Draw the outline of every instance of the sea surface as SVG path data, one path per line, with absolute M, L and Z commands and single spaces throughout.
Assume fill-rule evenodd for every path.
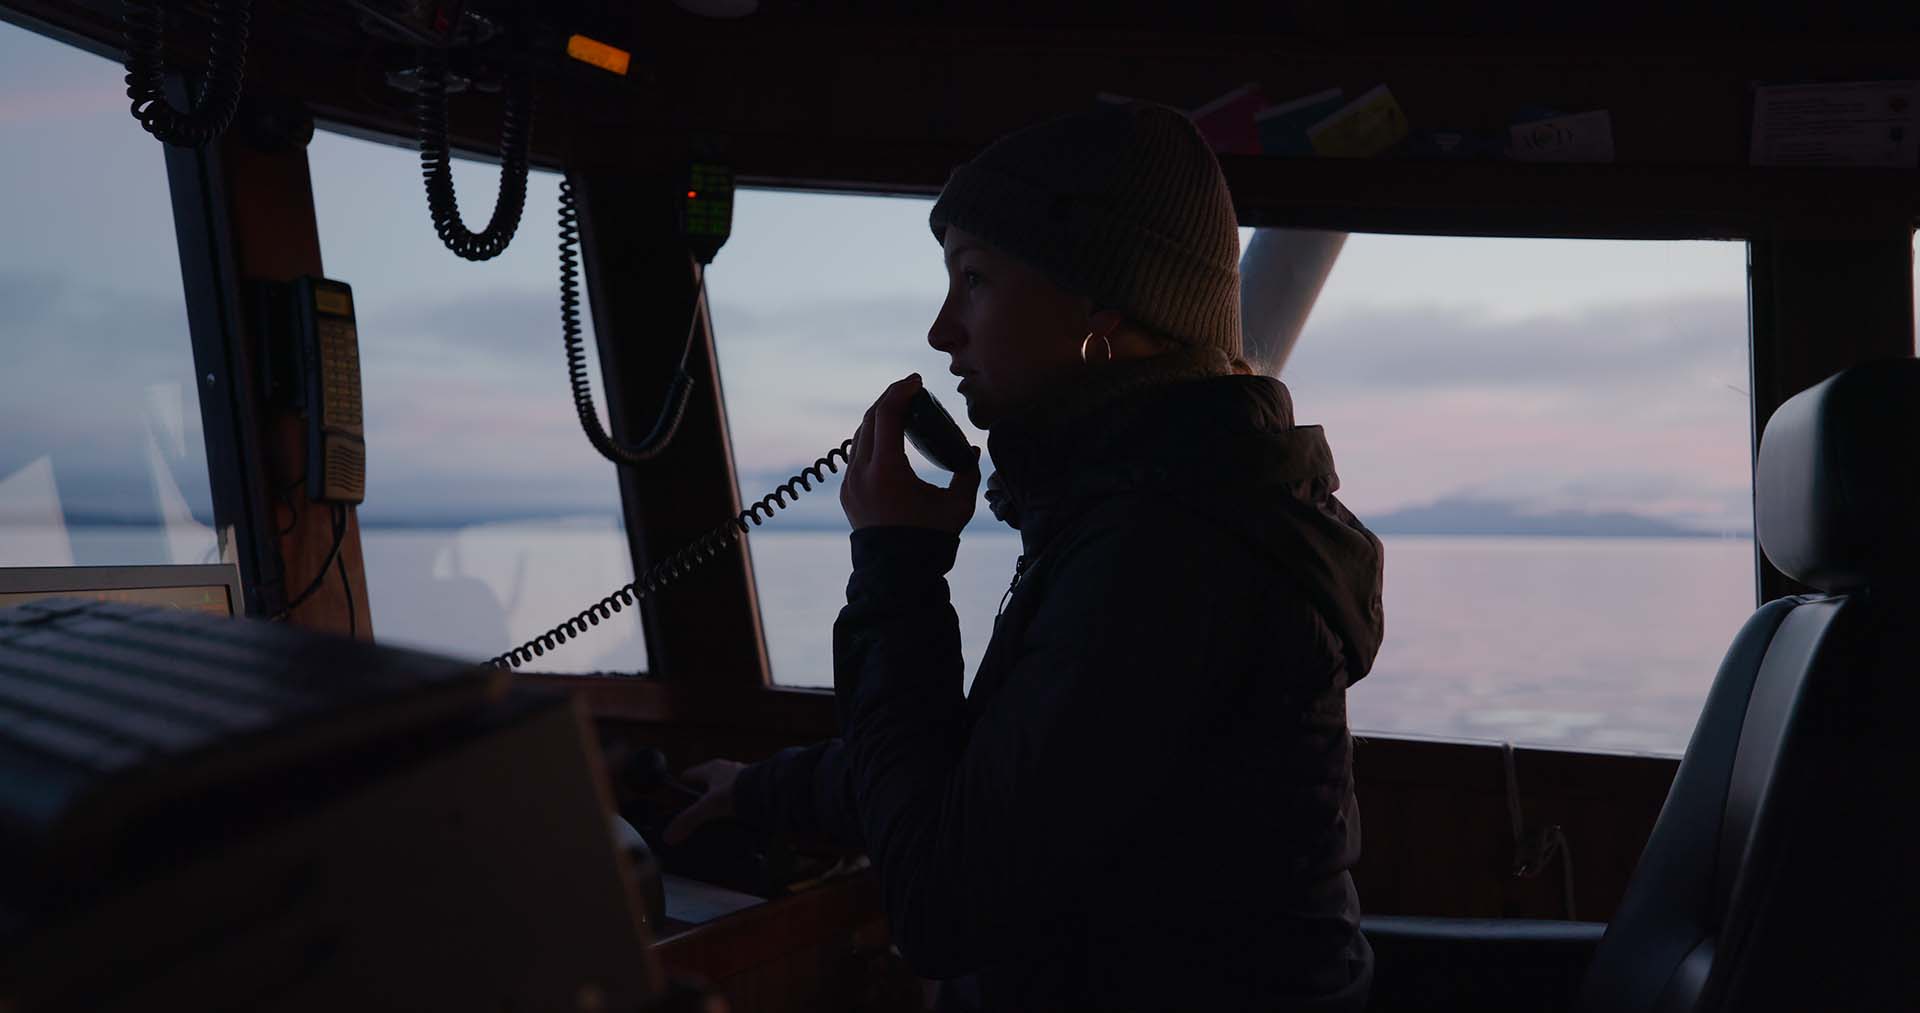
M 1722 654 L 1753 607 L 1752 545 L 1745 539 L 1688 538 L 1387 536 L 1386 641 L 1371 673 L 1349 691 L 1349 718 L 1356 730 L 1677 755 L 1683 750 Z M 480 660 L 499 654 L 570 617 L 631 578 L 626 541 L 612 518 L 584 518 L 572 521 L 520 521 L 441 529 L 369 527 L 362 532 L 369 596 L 379 639 Z M 763 622 L 775 681 L 794 686 L 830 686 L 830 629 L 843 599 L 850 561 L 845 533 L 765 529 L 750 536 Z M 0 561 L 8 565 L 204 562 L 216 556 L 211 530 L 189 524 L 151 531 L 105 528 L 0 531 Z M 1014 534 L 994 531 L 965 535 L 951 581 L 969 680 L 982 656 L 1019 547 Z M 533 663 L 533 670 L 634 672 L 646 668 L 646 650 L 635 610 L 627 610 Z
M 1588 749 L 1680 754 L 1723 652 L 1753 607 L 1752 546 L 1744 539 L 1391 536 L 1386 540 L 1386 643 L 1371 673 L 1349 692 L 1350 720 L 1356 730 L 1491 739 Z M 375 628 L 380 638 L 480 659 L 556 624 L 630 577 L 625 540 L 606 520 L 573 524 L 511 523 L 450 530 L 368 529 L 363 535 Z M 845 533 L 765 530 L 750 537 L 774 679 L 786 685 L 830 686 L 830 629 L 843 598 L 849 563 Z M 976 670 L 1019 546 L 1010 532 L 966 535 L 951 580 L 968 672 Z M 631 610 L 537 662 L 536 668 L 567 671 L 635 670 L 645 667 L 644 644 Z

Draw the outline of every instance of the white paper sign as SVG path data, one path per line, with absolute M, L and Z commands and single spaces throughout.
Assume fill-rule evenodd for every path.
M 1920 150 L 1920 81 L 1896 81 L 1809 85 L 1761 86 L 1755 92 L 1750 162 L 1755 166 L 1848 166 L 1913 168 Z
M 1510 126 L 1509 156 L 1518 161 L 1547 162 L 1609 163 L 1615 159 L 1610 114 L 1605 109 L 1588 112 L 1517 124 Z

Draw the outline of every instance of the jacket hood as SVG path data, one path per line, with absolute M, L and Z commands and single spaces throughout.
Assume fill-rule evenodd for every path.
M 996 516 L 1021 532 L 1025 553 L 1035 557 L 1061 529 L 1100 500 L 1126 492 L 1153 491 L 1169 495 L 1199 517 L 1235 533 L 1299 586 L 1343 641 L 1350 684 L 1368 672 L 1384 638 L 1382 545 L 1334 496 L 1339 480 L 1321 427 L 1295 425 L 1290 393 L 1278 379 L 1234 374 L 1225 354 L 1212 349 L 1190 349 L 1149 359 L 1115 363 L 1100 369 L 1028 413 L 1003 421 L 988 436 L 996 471 L 988 482 L 987 499 Z

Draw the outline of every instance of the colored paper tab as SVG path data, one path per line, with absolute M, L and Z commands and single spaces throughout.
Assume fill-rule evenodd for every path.
M 1256 84 L 1246 84 L 1212 101 L 1190 113 L 1190 117 L 1216 152 L 1236 154 L 1260 154 L 1260 147 L 1254 121 L 1256 115 L 1265 105 L 1265 100 Z
M 1357 158 L 1371 157 L 1392 148 L 1406 138 L 1410 129 L 1406 116 L 1384 84 L 1370 90 L 1309 130 L 1309 139 L 1316 154 L 1326 157 Z
M 1270 155 L 1305 157 L 1315 153 L 1308 131 L 1339 110 L 1345 93 L 1337 87 L 1269 107 L 1256 115 L 1255 120 L 1258 142 L 1262 153 Z

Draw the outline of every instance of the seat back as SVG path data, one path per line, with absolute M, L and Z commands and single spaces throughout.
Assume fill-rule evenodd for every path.
M 1920 975 L 1911 954 L 1920 937 L 1920 872 L 1914 852 L 1920 839 L 1920 595 L 1920 360 L 1901 359 L 1849 369 L 1786 402 L 1767 425 L 1756 470 L 1756 528 L 1764 552 L 1783 572 L 1825 593 L 1769 601 L 1747 621 L 1724 658 L 1661 815 L 1588 973 L 1583 1002 L 1593 1013 L 1762 1009 L 1895 1009 L 1920 1001 Z

